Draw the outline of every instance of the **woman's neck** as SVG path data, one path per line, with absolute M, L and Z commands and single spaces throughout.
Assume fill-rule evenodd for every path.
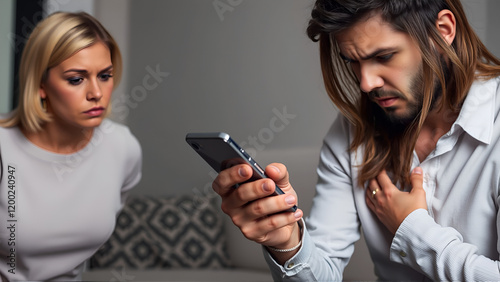
M 67 125 L 65 126 L 60 125 L 53 121 L 43 125 L 41 131 L 37 132 L 29 132 L 21 128 L 21 130 L 28 140 L 37 146 L 48 151 L 60 154 L 72 154 L 84 148 L 92 138 L 94 128 L 78 128 Z

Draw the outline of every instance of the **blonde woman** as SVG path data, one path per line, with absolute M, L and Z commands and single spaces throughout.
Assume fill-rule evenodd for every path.
M 38 24 L 31 35 L 23 52 L 20 68 L 20 97 L 18 107 L 0 121 L 0 145 L 3 167 L 0 191 L 0 275 L 5 280 L 79 280 L 86 260 L 108 239 L 114 228 L 116 215 L 122 207 L 126 193 L 140 181 L 142 157 L 139 143 L 126 127 L 115 123 L 105 118 L 110 110 L 111 93 L 120 80 L 122 64 L 119 48 L 111 36 L 96 19 L 85 13 L 55 13 Z

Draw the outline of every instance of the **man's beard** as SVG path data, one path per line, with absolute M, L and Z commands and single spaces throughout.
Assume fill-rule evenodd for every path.
M 408 98 L 401 93 L 396 91 L 388 91 L 376 90 L 369 93 L 369 97 L 371 98 L 370 106 L 375 119 L 376 126 L 380 130 L 386 131 L 389 136 L 393 136 L 403 134 L 411 123 L 416 120 L 422 111 L 424 96 L 424 86 L 423 66 L 421 64 L 417 73 L 412 79 L 410 83 L 410 94 L 413 98 L 413 102 L 408 101 Z M 397 107 L 387 107 L 385 110 L 372 100 L 375 97 L 396 97 L 407 101 L 407 108 L 405 113 L 401 115 L 396 114 Z M 432 98 L 430 106 L 430 110 L 433 110 L 438 100 L 442 97 L 443 91 L 438 79 L 436 78 L 434 82 L 434 86 Z M 442 55 L 440 59 L 442 65 L 445 78 L 445 83 L 449 81 L 450 71 Z

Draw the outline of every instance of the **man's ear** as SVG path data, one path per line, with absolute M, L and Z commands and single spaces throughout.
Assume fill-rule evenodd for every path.
M 436 27 L 437 29 L 441 34 L 444 40 L 450 45 L 452 44 L 455 38 L 456 34 L 456 19 L 453 13 L 449 10 L 446 9 L 439 12 L 436 22 Z

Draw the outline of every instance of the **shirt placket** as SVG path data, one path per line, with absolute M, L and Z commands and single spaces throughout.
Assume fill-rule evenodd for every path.
M 420 163 L 417 153 L 414 150 L 414 155 L 412 169 L 418 166 L 422 168 L 423 172 L 423 188 L 426 193 L 426 201 L 429 212 L 429 215 L 433 217 L 432 206 L 434 203 L 436 187 L 436 175 L 439 168 L 440 161 L 438 157 L 434 157 L 427 159 Z

